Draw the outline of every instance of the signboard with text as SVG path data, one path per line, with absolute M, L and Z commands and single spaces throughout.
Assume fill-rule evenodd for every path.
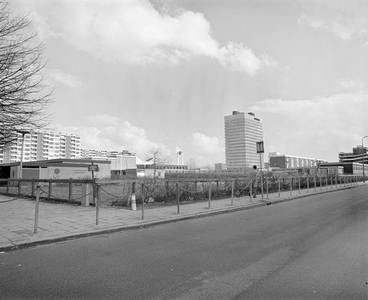
M 92 171 L 97 172 L 99 171 L 99 166 L 97 165 L 89 165 L 88 167 L 88 171 Z

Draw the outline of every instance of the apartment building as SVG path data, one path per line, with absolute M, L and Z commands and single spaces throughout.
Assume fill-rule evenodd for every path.
M 250 168 L 255 165 L 259 168 L 263 168 L 264 156 L 257 153 L 256 143 L 263 141 L 263 125 L 261 120 L 255 116 L 255 114 L 251 112 L 247 113 L 237 111 L 233 111 L 232 115 L 224 116 L 225 126 L 225 156 L 227 169 L 232 171 L 246 168 Z
M 57 133 L 49 131 L 32 131 L 24 135 L 17 133 L 14 134 L 14 141 L 7 143 L 0 148 L 0 163 L 7 163 L 16 162 L 21 160 L 23 143 L 23 136 L 24 138 L 24 142 L 23 161 L 29 161 L 46 160 L 63 158 L 70 159 L 79 158 L 81 150 L 81 142 L 80 137 L 70 134 Z

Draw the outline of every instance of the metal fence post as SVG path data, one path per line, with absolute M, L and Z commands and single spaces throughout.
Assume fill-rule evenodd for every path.
M 326 175 L 326 189 L 328 189 L 328 175 Z
M 136 211 L 136 203 L 135 188 L 136 182 L 132 182 L 132 187 L 131 202 L 131 209 L 134 211 Z
M 307 174 L 307 190 L 309 194 L 309 177 Z
M 18 180 L 18 196 L 21 195 L 21 182 L 22 181 Z
M 142 221 L 144 218 L 144 201 L 145 197 L 144 188 L 144 183 L 141 184 L 142 194 Z M 166 185 L 165 183 L 167 190 L 166 188 L 166 192 L 168 192 L 168 181 L 166 181 Z
M 98 184 L 96 184 L 96 199 L 95 203 L 96 209 L 96 225 L 99 225 L 99 212 L 100 196 L 100 185 Z
M 49 186 L 48 199 L 51 199 L 52 195 L 52 179 L 49 179 Z
M 232 180 L 231 189 L 231 205 L 233 205 L 234 191 L 234 179 Z
M 316 193 L 316 174 L 314 177 L 314 190 Z
M 260 175 L 261 179 L 260 185 L 261 183 L 261 196 L 263 200 L 264 197 L 263 182 L 263 174 L 261 171 Z
M 177 198 L 177 212 L 179 215 L 180 211 L 180 206 L 179 204 L 180 200 L 180 196 L 178 182 L 176 182 L 176 186 Z
M 67 199 L 71 200 L 73 197 L 73 182 L 71 178 L 69 181 L 69 198 Z
M 208 201 L 209 199 L 208 203 L 208 207 L 210 210 L 211 202 L 211 180 L 209 183 L 209 194 Z
M 290 195 L 292 195 L 292 189 L 293 177 L 290 177 Z
M 266 196 L 268 200 L 269 196 L 269 189 L 268 176 L 266 179 L 266 192 L 267 196 Z
M 10 184 L 10 180 L 9 177 L 7 181 L 6 194 L 9 194 Z
M 38 225 L 39 206 L 40 190 L 40 186 L 37 186 L 36 189 L 36 197 L 35 212 L 34 229 L 34 234 L 36 234 L 37 233 Z
M 31 196 L 34 197 L 35 195 L 35 183 L 32 179 L 31 186 Z

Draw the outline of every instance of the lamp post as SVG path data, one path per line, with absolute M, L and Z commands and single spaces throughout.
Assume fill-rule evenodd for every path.
M 365 157 L 364 148 L 363 142 L 364 138 L 367 138 L 368 136 L 364 136 L 362 139 L 362 147 L 363 161 L 362 159 L 363 165 L 363 183 L 365 183 L 365 170 L 364 166 L 365 168 L 364 157 Z
M 22 148 L 21 153 L 20 166 L 19 175 L 19 179 L 22 179 L 22 175 L 23 161 L 24 150 L 25 138 L 25 134 L 27 134 L 30 132 L 28 131 L 20 130 L 16 131 L 21 134 L 22 134 Z

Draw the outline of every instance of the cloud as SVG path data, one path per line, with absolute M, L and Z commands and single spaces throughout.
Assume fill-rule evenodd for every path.
M 104 0 L 81 0 L 77 1 L 65 0 L 39 0 L 35 1 L 27 0 L 17 0 L 18 6 L 33 11 L 30 15 L 42 38 L 60 38 L 71 44 L 78 49 L 89 52 L 94 56 L 105 61 L 114 62 L 122 62 L 132 64 L 144 64 L 153 63 L 174 65 L 197 56 L 205 56 L 214 59 L 227 68 L 234 71 L 244 72 L 252 76 L 261 68 L 265 66 L 274 65 L 276 62 L 266 55 L 256 56 L 251 49 L 240 44 L 229 42 L 227 46 L 220 47 L 219 43 L 213 38 L 209 22 L 202 13 L 177 8 L 170 16 L 164 6 L 161 13 L 147 0 Z
M 341 93 L 327 97 L 321 97 L 313 99 L 294 100 L 272 99 L 267 99 L 259 102 L 250 108 L 250 110 L 256 112 L 262 119 L 264 123 L 264 132 L 266 149 L 301 156 L 321 158 L 338 161 L 338 152 L 342 151 L 349 152 L 355 146 L 359 144 L 362 136 L 367 135 L 368 121 L 364 113 L 368 110 L 368 95 L 365 93 Z M 336 156 L 332 157 L 330 153 L 335 151 Z
M 163 155 L 167 156 L 171 155 L 171 151 L 162 143 L 153 141 L 148 137 L 149 133 L 145 129 L 132 125 L 130 122 L 122 120 L 119 118 L 107 115 L 97 115 L 86 117 L 84 120 L 85 125 L 77 127 L 73 126 L 56 126 L 58 131 L 65 133 L 69 133 L 78 134 L 81 138 L 81 147 L 84 149 L 109 150 L 128 150 L 133 153 L 135 153 L 140 157 L 144 158 L 152 149 L 160 149 L 160 151 Z
M 191 139 L 192 151 L 196 153 L 197 155 L 205 157 L 205 156 L 209 156 L 216 155 L 216 154 L 223 153 L 224 151 L 219 145 L 219 139 L 216 137 L 210 137 L 203 134 L 203 133 L 196 132 L 192 134 Z
M 366 86 L 363 82 L 359 80 L 355 80 L 348 78 L 344 78 L 339 81 L 338 87 L 343 90 L 363 90 Z
M 55 69 L 47 71 L 47 77 L 52 81 L 73 88 L 86 88 L 89 86 L 88 85 L 84 83 L 76 76 L 69 74 L 67 74 L 62 71 L 58 69 Z
M 305 24 L 314 28 L 328 32 L 339 37 L 344 40 L 350 40 L 361 36 L 367 33 L 368 29 L 368 4 L 364 1 L 343 1 L 329 0 L 321 1 L 316 0 L 312 1 L 299 1 L 298 7 L 302 15 L 299 19 L 299 24 Z

